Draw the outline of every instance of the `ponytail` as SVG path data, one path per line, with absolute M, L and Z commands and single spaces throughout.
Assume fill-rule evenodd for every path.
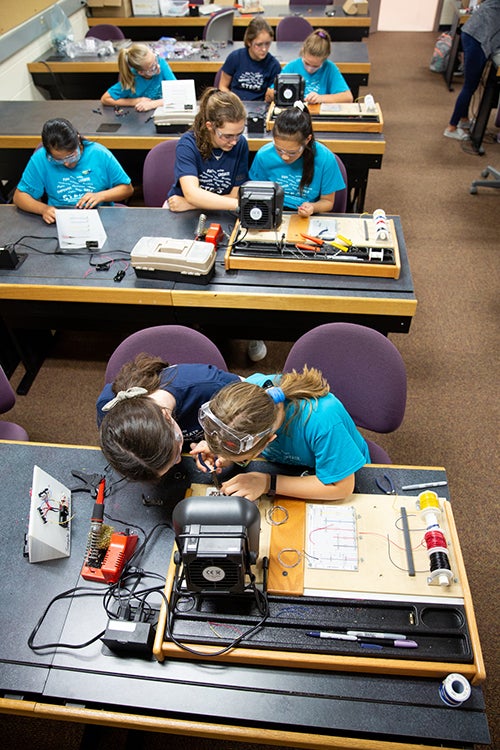
M 120 49 L 118 56 L 119 80 L 122 88 L 129 90 L 135 94 L 136 89 L 135 87 L 137 71 L 142 69 L 146 57 L 151 52 L 151 48 L 147 45 L 142 43 L 133 43 L 130 47 Z

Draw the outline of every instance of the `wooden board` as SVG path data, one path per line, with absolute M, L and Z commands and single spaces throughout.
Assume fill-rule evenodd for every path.
M 235 223 L 225 255 L 225 270 L 236 269 L 325 274 L 332 275 L 348 275 L 393 278 L 398 279 L 401 272 L 401 261 L 396 230 L 393 219 L 388 219 L 389 239 L 383 242 L 375 239 L 372 215 L 358 217 L 346 215 L 335 217 L 321 216 L 301 217 L 297 214 L 284 214 L 281 226 L 275 231 L 241 230 L 239 219 Z M 293 249 L 296 244 L 307 242 L 301 234 L 318 234 L 312 228 L 314 224 L 321 221 L 327 226 L 329 222 L 336 222 L 337 233 L 352 240 L 354 246 L 363 251 L 370 247 L 391 252 L 393 256 L 393 262 L 347 261 L 340 251 L 335 260 L 317 255 L 309 257 L 297 249 L 297 256 L 286 257 L 278 253 L 269 256 L 263 248 L 262 255 L 258 254 L 259 246 L 265 243 L 278 243 L 282 238 Z M 251 243 L 251 254 L 246 255 L 244 250 L 238 249 L 239 236 L 240 232 L 245 232 L 243 239 L 246 243 Z M 333 254 L 338 252 L 333 247 Z
M 366 104 L 360 103 L 328 105 L 322 104 L 309 104 L 308 109 L 311 116 L 314 132 L 349 132 L 382 133 L 384 125 L 383 115 L 379 104 L 375 103 L 376 111 L 372 113 L 366 110 Z M 266 130 L 272 130 L 277 116 L 284 109 L 276 107 L 273 101 L 269 108 L 266 119 Z
M 282 666 L 310 669 L 323 669 L 429 677 L 444 677 L 453 672 L 459 672 L 474 683 L 481 683 L 486 676 L 473 605 L 450 503 L 441 499 L 440 525 L 446 536 L 455 580 L 450 588 L 450 595 L 464 603 L 473 657 L 473 663 L 437 662 L 318 653 L 305 653 L 247 648 L 235 648 L 215 660 L 255 665 Z M 304 546 L 305 524 L 305 502 L 288 498 L 276 497 L 272 504 L 266 496 L 259 501 L 262 520 L 260 556 L 265 556 L 268 542 L 270 551 L 269 581 L 278 581 L 284 568 L 277 557 L 284 544 L 289 548 Z M 361 525 L 357 530 L 367 537 L 363 543 L 363 555 L 370 554 L 374 557 L 367 560 L 367 567 L 381 555 L 373 542 L 379 534 L 380 526 L 393 533 L 394 521 L 403 505 L 413 517 L 415 498 L 386 498 L 380 495 L 352 495 L 342 503 L 354 505 L 368 525 L 374 520 L 371 510 L 375 510 L 375 520 L 378 525 L 374 529 Z M 193 654 L 165 639 L 166 607 L 162 603 L 153 651 L 156 658 L 161 662 L 167 657 L 193 658 Z M 288 516 L 286 523 L 269 524 L 269 510 L 274 506 L 287 510 Z M 198 644 L 185 644 L 195 649 L 199 658 L 209 658 L 216 648 Z M 172 555 L 165 588 L 165 596 L 168 601 L 172 592 L 174 568 Z M 444 587 L 427 586 L 427 598 L 432 601 L 433 596 L 439 600 L 443 595 Z M 403 570 L 404 588 L 411 602 L 414 595 L 408 574 Z M 192 491 L 196 494 L 207 494 L 207 485 L 194 485 Z M 329 586 L 337 586 L 337 574 L 330 573 Z M 281 510 L 271 517 L 277 522 L 282 520 Z M 284 533 L 289 522 L 291 530 L 289 537 Z M 369 592 L 365 592 L 362 600 L 369 600 Z M 267 526 L 271 526 L 271 540 L 268 531 Z M 371 554 L 364 551 L 373 546 Z M 302 567 L 305 579 L 308 572 Z M 426 577 L 426 572 L 421 572 L 420 577 Z M 360 570 L 365 577 L 367 569 Z M 299 513 L 299 518 L 291 517 Z M 362 584 L 359 589 L 367 589 Z

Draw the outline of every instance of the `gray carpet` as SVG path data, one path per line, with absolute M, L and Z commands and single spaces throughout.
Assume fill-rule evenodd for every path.
M 367 40 L 372 68 L 369 90 L 382 105 L 387 146 L 381 171 L 370 173 L 366 207 L 367 212 L 382 206 L 388 214 L 400 214 L 418 298 L 418 310 L 409 334 L 392 336 L 406 363 L 409 382 L 408 407 L 403 425 L 395 434 L 378 439 L 396 463 L 445 466 L 448 472 L 454 513 L 473 596 L 488 676 L 484 687 L 493 741 L 490 750 L 500 746 L 498 655 L 498 537 L 495 529 L 495 483 L 498 469 L 498 383 L 499 361 L 498 330 L 498 223 L 500 194 L 482 189 L 476 197 L 469 194 L 470 184 L 487 164 L 500 165 L 500 146 L 490 135 L 485 139 L 486 156 L 480 157 L 441 135 L 451 114 L 456 94 L 448 92 L 441 76 L 428 70 L 436 34 L 378 32 Z M 33 440 L 62 443 L 97 444 L 94 416 L 94 401 L 102 386 L 105 362 L 117 342 L 112 336 L 93 336 L 61 334 L 27 397 L 21 398 L 8 417 L 24 425 Z M 255 368 L 246 359 L 244 342 L 229 342 L 225 356 L 231 368 L 243 374 L 260 369 L 268 373 L 281 369 L 290 344 L 268 342 L 269 356 Z M 148 750 L 158 747 L 205 749 L 224 748 L 226 743 L 168 738 L 150 735 L 143 745 Z M 4 717 L 0 724 L 8 740 L 7 749 L 25 745 L 9 717 Z M 44 730 L 45 723 L 36 737 L 38 748 L 63 746 Z M 20 368 L 13 380 L 14 384 L 22 377 Z M 70 750 L 75 746 L 69 740 L 63 744 Z

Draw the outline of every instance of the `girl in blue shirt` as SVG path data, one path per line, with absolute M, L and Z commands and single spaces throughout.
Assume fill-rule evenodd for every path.
M 182 135 L 176 148 L 176 154 L 174 182 L 164 206 L 178 212 L 193 209 L 220 210 L 237 210 L 239 186 L 248 179 L 248 146 L 244 133 L 246 122 L 246 111 L 240 99 L 233 93 L 220 91 L 214 88 L 209 88 L 203 93 L 192 129 Z
M 341 402 L 332 394 L 326 381 L 319 370 L 305 368 L 300 374 L 294 371 L 280 375 L 252 374 L 246 381 L 225 386 L 200 408 L 199 419 L 204 431 L 206 439 L 190 450 L 193 456 L 200 455 L 220 471 L 231 462 L 247 462 L 261 454 L 267 461 L 309 467 L 314 473 L 299 476 L 275 475 L 273 488 L 271 484 L 271 475 L 252 471 L 239 474 L 221 483 L 224 494 L 244 496 L 251 500 L 256 500 L 271 489 L 285 496 L 304 499 L 337 500 L 343 499 L 354 491 L 354 473 L 370 461 L 368 446 Z
M 335 196 L 335 192 L 344 188 L 345 184 L 334 154 L 322 144 L 315 141 L 310 114 L 302 103 L 298 102 L 295 106 L 283 110 L 276 119 L 273 130 L 273 143 L 267 144 L 257 152 L 250 170 L 250 180 L 267 180 L 279 183 L 284 189 L 284 206 L 289 209 L 297 210 L 299 215 L 306 217 L 316 213 L 332 212 Z
M 282 73 L 293 73 L 300 74 L 305 80 L 305 101 L 310 104 L 327 103 L 349 103 L 353 102 L 353 96 L 345 80 L 340 71 L 333 61 L 329 59 L 331 52 L 331 38 L 324 29 L 317 29 L 305 39 L 299 58 L 287 64 L 283 69 Z
M 138 111 L 147 111 L 163 105 L 161 81 L 176 79 L 168 64 L 163 58 L 159 58 L 147 44 L 136 43 L 125 49 L 121 49 L 118 56 L 119 82 L 110 87 L 101 97 L 102 104 L 109 106 L 132 106 Z
M 220 90 L 233 92 L 243 100 L 264 100 L 268 102 L 272 102 L 274 93 L 271 89 L 275 76 L 281 72 L 281 66 L 278 60 L 269 52 L 273 39 L 273 29 L 263 17 L 257 15 L 249 24 L 244 35 L 244 48 L 232 51 L 223 65 L 219 85 Z
M 55 223 L 55 208 L 67 207 L 86 209 L 96 208 L 100 205 L 123 201 L 132 196 L 133 190 L 130 179 L 112 153 L 103 145 L 83 139 L 71 123 L 63 118 L 54 118 L 45 123 L 42 130 L 42 146 L 33 153 L 23 173 L 13 197 L 13 202 L 22 210 L 40 215 L 47 224 Z

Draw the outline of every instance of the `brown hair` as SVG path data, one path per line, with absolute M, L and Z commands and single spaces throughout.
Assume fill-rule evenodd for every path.
M 126 48 L 120 49 L 118 56 L 119 80 L 123 88 L 130 90 L 135 94 L 135 84 L 137 72 L 141 70 L 144 64 L 146 58 L 153 50 L 147 44 L 139 43 L 135 43 Z
M 299 55 L 302 57 L 306 54 L 316 57 L 325 59 L 331 55 L 331 39 L 327 31 L 323 29 L 316 29 L 305 39 Z
M 197 146 L 203 159 L 209 159 L 213 148 L 210 131 L 206 125 L 208 121 L 216 128 L 221 128 L 226 122 L 235 123 L 246 120 L 246 110 L 240 99 L 232 92 L 221 91 L 216 88 L 212 87 L 205 90 L 201 98 L 198 111 L 192 128 L 195 136 Z
M 258 35 L 264 32 L 268 33 L 272 41 L 274 38 L 274 33 L 273 29 L 267 21 L 262 16 L 255 16 L 250 22 L 247 27 L 243 38 L 244 44 L 247 48 L 249 48 Z
M 113 468 L 124 476 L 132 480 L 154 480 L 176 454 L 177 446 L 174 427 L 171 419 L 162 407 L 147 395 L 143 395 L 121 401 L 106 413 L 100 428 L 100 441 L 102 450 L 106 458 Z M 164 368 L 169 366 L 162 359 L 142 352 L 134 360 L 123 365 L 112 386 L 114 393 L 136 386 L 144 387 L 150 395 L 161 387 L 161 374 Z
M 210 401 L 210 408 L 214 415 L 239 435 L 256 435 L 261 432 L 269 431 L 275 423 L 278 415 L 278 406 L 267 393 L 265 388 L 249 382 L 241 381 L 224 386 Z M 277 376 L 273 384 L 278 386 L 283 390 L 286 400 L 294 402 L 292 413 L 285 427 L 287 430 L 300 408 L 299 400 L 313 401 L 329 393 L 329 386 L 319 370 L 305 366 L 301 374 L 294 371 Z M 213 453 L 235 458 L 226 451 L 216 435 L 205 436 L 210 449 Z M 256 455 L 263 450 L 270 437 L 269 432 L 255 444 L 251 451 Z

